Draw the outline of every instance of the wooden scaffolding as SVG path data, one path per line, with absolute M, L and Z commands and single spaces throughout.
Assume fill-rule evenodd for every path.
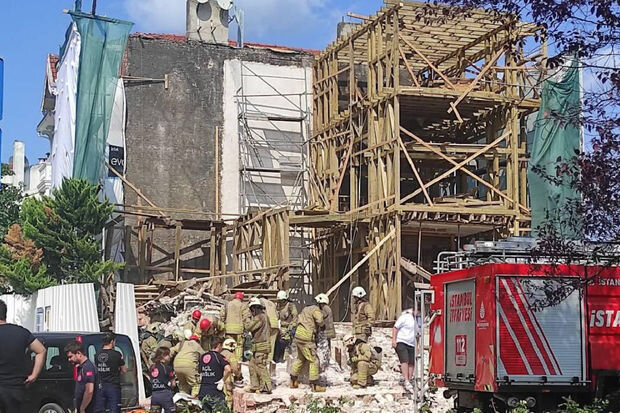
M 354 284 L 368 287 L 371 303 L 376 307 L 378 319 L 392 319 L 398 315 L 406 298 L 401 271 L 402 259 L 428 267 L 432 264 L 434 243 L 456 248 L 461 237 L 484 236 L 520 235 L 529 231 L 530 213 L 528 206 L 526 174 L 527 169 L 526 118 L 539 108 L 538 86 L 543 76 L 546 52 L 541 28 L 481 10 L 474 10 L 458 18 L 449 18 L 438 5 L 386 0 L 386 4 L 377 14 L 366 19 L 347 35 L 338 39 L 317 57 L 314 67 L 313 135 L 310 144 L 310 187 L 312 208 L 342 219 L 341 226 L 315 230 L 314 267 L 314 286 L 323 292 L 335 284 L 365 254 L 373 254 L 342 286 L 334 302 L 336 306 L 348 305 L 348 292 Z M 538 43 L 540 51 L 527 55 L 524 44 Z

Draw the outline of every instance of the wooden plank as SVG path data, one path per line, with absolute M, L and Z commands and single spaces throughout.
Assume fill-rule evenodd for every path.
M 364 264 L 370 258 L 390 239 L 395 235 L 396 231 L 397 230 L 393 229 L 370 251 L 346 274 L 333 286 L 325 293 L 329 296 L 335 292 L 339 287 L 345 281 L 356 271 L 358 270 L 360 266 Z

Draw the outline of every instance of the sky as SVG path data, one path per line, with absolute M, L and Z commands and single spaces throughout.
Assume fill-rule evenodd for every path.
M 25 141 L 27 157 L 32 165 L 49 151 L 49 140 L 37 136 L 36 127 L 42 118 L 40 110 L 44 83 L 46 57 L 48 53 L 57 53 L 64 39 L 64 34 L 72 19 L 61 10 L 73 8 L 73 0 L 0 0 L 0 55 L 4 60 L 4 116 L 0 123 L 2 131 L 2 144 L 1 161 L 6 162 L 11 154 L 13 140 Z M 382 0 L 235 0 L 236 5 L 245 11 L 245 41 L 261 42 L 306 48 L 323 49 L 335 38 L 337 23 L 350 11 L 362 14 L 373 14 L 383 5 Z M 97 0 L 97 14 L 131 21 L 135 23 L 134 32 L 185 33 L 185 0 Z M 90 11 L 92 0 L 83 0 L 83 11 Z

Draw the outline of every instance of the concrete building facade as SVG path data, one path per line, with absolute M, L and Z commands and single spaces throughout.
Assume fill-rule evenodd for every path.
M 50 195 L 52 190 L 51 181 L 51 166 L 47 157 L 39 159 L 37 164 L 30 165 L 25 154 L 25 143 L 16 139 L 13 143 L 13 153 L 9 159 L 9 169 L 12 169 L 13 175 L 2 176 L 2 184 L 9 185 L 22 188 L 24 197 L 35 197 L 39 198 L 42 196 Z

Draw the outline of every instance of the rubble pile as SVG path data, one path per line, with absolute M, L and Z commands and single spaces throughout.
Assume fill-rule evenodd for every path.
M 329 401 L 344 412 L 413 412 L 413 395 L 409 393 L 399 384 L 400 370 L 398 359 L 391 346 L 391 338 L 392 330 L 388 328 L 374 328 L 370 344 L 384 349 L 381 369 L 374 377 L 376 384 L 365 389 L 353 389 L 348 380 L 350 372 L 347 363 L 347 354 L 341 339 L 352 329 L 350 323 L 336 323 L 337 338 L 331 342 L 332 352 L 328 365 L 322 369 L 320 380 L 327 383 L 327 391 L 323 393 L 311 393 L 308 384 L 302 384 L 298 390 L 288 388 L 290 366 L 294 357 L 289 358 L 288 362 L 278 364 L 272 377 L 274 389 L 272 394 L 247 394 L 241 388 L 235 389 L 235 412 L 244 412 L 270 413 L 279 412 L 306 412 L 310 403 L 318 403 L 319 406 Z M 453 407 L 452 401 L 443 399 L 442 388 L 427 396 L 432 412 L 445 413 Z M 246 366 L 243 366 L 244 376 L 248 382 L 249 373 Z

